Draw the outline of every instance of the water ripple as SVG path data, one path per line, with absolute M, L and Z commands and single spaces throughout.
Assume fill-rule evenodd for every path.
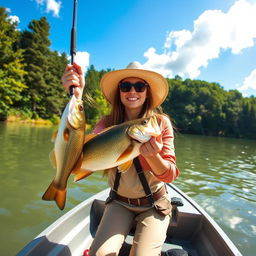
M 76 183 L 69 179 L 66 206 L 62 212 L 58 209 L 54 202 L 42 201 L 41 197 L 53 178 L 55 173 L 49 162 L 48 155 L 54 145 L 49 141 L 54 128 L 8 125 L 0 125 L 0 180 L 1 184 L 0 188 L 1 200 L 0 217 L 2 234 L 1 238 L 1 245 L 12 244 L 12 248 L 4 246 L 0 251 L 5 255 L 13 255 L 23 246 L 57 218 L 85 199 L 107 187 L 106 179 L 102 177 L 102 173 L 98 172 L 79 182 Z M 198 202 L 218 223 L 245 256 L 252 256 L 256 250 L 255 238 L 256 224 L 256 141 L 196 136 L 181 136 L 176 137 L 175 145 L 176 149 L 177 163 L 180 170 L 180 176 L 173 183 Z

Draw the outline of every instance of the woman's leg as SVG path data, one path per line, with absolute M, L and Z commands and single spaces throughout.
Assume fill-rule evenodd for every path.
M 130 252 L 130 256 L 146 256 L 144 255 L 156 256 L 161 255 L 161 248 L 166 238 L 166 234 L 170 219 L 170 215 L 162 216 L 157 213 L 154 208 L 140 214 L 136 218 L 137 224 L 133 244 Z
M 91 246 L 89 255 L 94 256 L 117 256 L 125 239 L 131 228 L 133 220 L 135 216 L 132 212 L 127 209 L 114 201 L 110 202 L 112 203 L 107 204 L 101 221 L 92 244 Z

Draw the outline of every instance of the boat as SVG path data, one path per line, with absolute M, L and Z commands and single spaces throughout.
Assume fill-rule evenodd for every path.
M 171 220 L 168 228 L 166 240 L 162 248 L 162 255 L 168 255 L 164 252 L 175 250 L 183 250 L 190 256 L 240 256 L 242 255 L 234 244 L 214 220 L 192 199 L 173 184 L 166 184 L 169 196 L 179 201 L 181 206 L 173 205 L 173 211 Z M 43 255 L 54 256 L 58 255 L 65 256 L 82 256 L 85 250 L 89 249 L 91 243 L 94 237 L 105 207 L 105 201 L 109 193 L 109 189 L 105 189 L 79 204 L 61 217 L 53 223 L 23 248 L 16 256 L 38 256 Z M 119 254 L 120 256 L 128 255 L 132 243 L 134 228 L 132 228 L 130 233 L 127 237 Z

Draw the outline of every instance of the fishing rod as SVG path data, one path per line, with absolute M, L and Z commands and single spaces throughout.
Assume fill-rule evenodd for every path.
M 73 19 L 71 33 L 70 53 L 71 57 L 71 63 L 73 66 L 75 56 L 76 54 L 76 30 L 77 12 L 77 0 L 74 0 L 73 13 Z M 74 94 L 74 85 L 71 85 L 69 91 L 69 95 L 71 98 Z

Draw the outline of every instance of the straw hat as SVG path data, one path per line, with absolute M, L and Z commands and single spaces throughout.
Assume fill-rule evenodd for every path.
M 152 71 L 141 69 L 141 64 L 138 62 L 133 62 L 128 65 L 126 69 L 117 70 L 106 73 L 102 78 L 100 84 L 101 89 L 105 97 L 112 105 L 114 101 L 114 96 L 118 87 L 119 82 L 124 79 L 130 77 L 136 77 L 145 80 L 148 84 L 150 88 L 153 100 L 153 106 L 154 108 L 162 104 L 167 96 L 169 87 L 167 81 L 163 76 L 158 73 Z

